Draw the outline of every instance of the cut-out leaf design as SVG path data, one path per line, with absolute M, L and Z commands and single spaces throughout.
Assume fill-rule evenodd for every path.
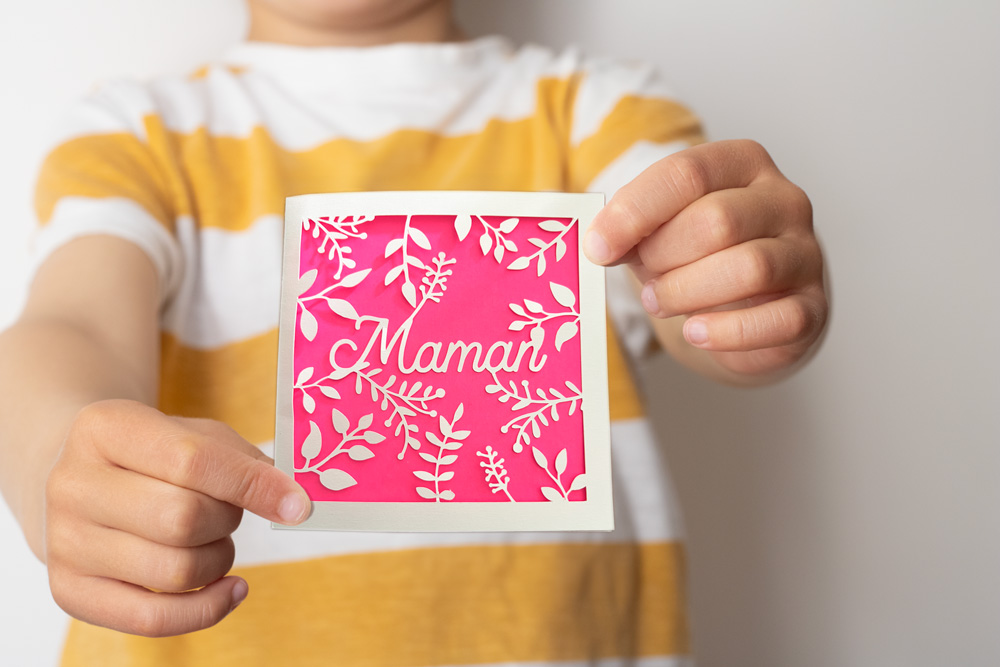
M 558 233 L 564 231 L 566 227 L 564 224 L 556 220 L 545 220 L 538 225 L 541 230 L 553 233 Z
M 310 342 L 314 340 L 318 332 L 318 324 L 317 320 L 313 314 L 303 307 L 301 313 L 299 322 L 300 326 L 300 330 L 305 338 Z
M 328 300 L 328 304 L 331 310 L 336 314 L 346 319 L 356 320 L 360 317 L 353 305 L 348 301 L 341 299 L 331 299 Z
M 314 367 L 307 367 L 300 372 L 296 380 L 296 385 L 300 385 L 306 382 L 311 379 L 314 373 Z
M 535 301 L 529 299 L 525 299 L 524 302 L 527 308 L 530 312 L 538 314 L 544 312 L 543 306 L 539 303 Z
M 298 284 L 298 295 L 300 296 L 306 293 L 313 285 L 318 275 L 318 269 L 313 269 L 300 276 Z
M 409 227 L 409 234 L 411 239 L 420 247 L 427 250 L 431 250 L 431 245 L 426 235 L 420 230 L 415 227 Z
M 434 491 L 425 487 L 417 487 L 416 490 L 418 494 L 423 498 L 428 499 L 434 499 L 437 497 L 434 492 Z
M 567 245 L 562 239 L 558 239 L 556 242 L 555 256 L 557 262 L 561 260 L 565 254 L 567 249 Z
M 567 450 L 565 448 L 560 451 L 555 460 L 555 468 L 557 476 L 561 476 L 565 471 L 567 466 L 568 458 L 567 454 Z
M 322 448 L 322 436 L 319 426 L 314 422 L 310 420 L 310 431 L 308 435 L 304 440 L 301 447 L 301 453 L 303 457 L 307 461 L 315 458 L 319 455 Z
M 331 409 L 332 423 L 336 432 L 342 435 L 346 434 L 350 427 L 350 423 L 347 417 L 342 412 L 335 408 Z
M 366 441 L 370 444 L 377 444 L 385 440 L 385 436 L 381 434 L 374 431 L 366 431 L 363 436 Z
M 402 287 L 402 294 L 411 307 L 416 307 L 416 289 L 412 282 L 405 282 Z
M 320 481 L 323 486 L 333 491 L 339 491 L 356 485 L 357 481 L 349 474 L 341 469 L 330 468 L 322 471 L 319 475 Z
M 550 487 L 541 487 L 541 491 L 543 495 L 548 501 L 555 502 L 560 502 L 566 500 L 560 493 L 557 489 Z
M 373 414 L 369 414 L 361 417 L 358 422 L 358 429 L 366 429 L 370 427 L 373 422 Z
M 385 257 L 387 258 L 393 254 L 398 251 L 403 247 L 404 239 L 400 238 L 393 239 L 386 245 L 385 252 Z
M 547 459 L 543 453 L 537 448 L 533 447 L 532 450 L 534 459 L 537 465 L 543 469 L 547 469 L 548 465 Z
M 367 447 L 363 445 L 355 445 L 348 450 L 348 454 L 351 459 L 355 461 L 362 461 L 370 459 L 374 457 L 374 453 Z
M 388 271 L 384 279 L 384 284 L 387 286 L 391 284 L 402 272 L 404 268 L 404 264 L 399 264 Z
M 586 488 L 586 478 L 585 474 L 578 474 L 573 480 L 570 487 L 569 492 L 580 490 Z
M 314 398 L 307 392 L 303 391 L 302 401 L 304 410 L 310 414 L 314 413 L 316 407 L 316 403 Z
M 522 270 L 527 268 L 530 264 L 529 258 L 525 256 L 522 256 L 517 258 L 507 266 L 507 269 L 512 270 Z
M 479 240 L 480 248 L 484 256 L 488 254 L 492 245 L 492 241 L 488 233 L 485 233 L 480 236 Z
M 454 491 L 450 490 L 445 490 L 441 492 L 439 497 L 443 500 L 449 501 L 454 499 L 455 495 Z
M 498 243 L 494 249 L 494 258 L 498 263 L 502 262 L 505 251 L 504 244 Z
M 324 385 L 320 387 L 320 392 L 328 398 L 335 399 L 340 399 L 341 397 L 338 391 L 334 388 L 329 386 Z
M 579 329 L 575 322 L 564 322 L 557 331 L 554 343 L 557 351 L 560 351 L 563 344 L 574 337 L 578 333 Z
M 464 241 L 471 229 L 472 223 L 471 215 L 457 215 L 455 223 L 455 228 L 459 241 Z
M 339 286 L 342 287 L 348 288 L 356 286 L 370 273 L 371 269 L 365 269 L 350 274 L 346 276 L 340 281 Z
M 554 282 L 550 282 L 550 290 L 555 300 L 561 305 L 567 308 L 573 308 L 576 304 L 576 297 L 571 289 L 563 285 Z
M 512 232 L 517 226 L 519 222 L 519 218 L 509 218 L 500 223 L 499 229 L 502 233 L 506 234 Z

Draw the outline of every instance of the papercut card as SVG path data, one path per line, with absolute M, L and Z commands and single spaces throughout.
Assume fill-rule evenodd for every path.
M 305 195 L 287 199 L 279 345 L 276 464 L 304 487 L 314 502 L 312 516 L 298 528 L 385 531 L 612 530 L 604 271 L 582 258 L 581 235 L 604 201 L 600 194 L 464 192 L 386 192 Z

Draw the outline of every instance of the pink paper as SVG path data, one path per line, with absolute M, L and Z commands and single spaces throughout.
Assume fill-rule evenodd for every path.
M 293 364 L 294 476 L 315 501 L 376 502 L 507 502 L 586 501 L 583 434 L 578 240 L 579 226 L 573 218 L 448 215 L 384 215 L 371 218 L 323 216 L 302 218 Z

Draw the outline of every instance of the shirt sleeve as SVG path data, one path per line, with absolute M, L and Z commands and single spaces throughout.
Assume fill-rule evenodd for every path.
M 70 108 L 63 118 L 52 148 L 43 161 L 36 184 L 34 204 L 37 226 L 32 246 L 32 266 L 35 271 L 56 249 L 77 238 L 94 235 L 111 235 L 133 243 L 148 255 L 158 271 L 162 305 L 173 295 L 180 281 L 182 257 L 175 235 L 175 219 L 169 170 L 163 151 L 154 149 L 149 139 L 146 122 L 149 117 L 149 100 L 138 87 L 120 85 L 102 88 Z
M 603 192 L 609 200 L 623 186 L 652 164 L 669 155 L 704 141 L 700 123 L 692 112 L 674 99 L 672 92 L 652 66 L 605 60 L 594 60 L 586 64 L 573 106 L 569 156 L 570 185 L 573 191 Z M 625 349 L 632 361 L 640 360 L 656 347 L 653 330 L 645 311 L 639 302 L 627 267 L 611 267 L 607 273 L 608 311 Z

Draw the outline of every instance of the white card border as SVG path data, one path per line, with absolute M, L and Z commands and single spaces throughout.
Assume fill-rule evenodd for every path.
M 591 263 L 582 253 L 582 236 L 606 199 L 599 193 L 535 193 L 525 192 L 420 191 L 414 192 L 359 192 L 301 195 L 286 198 L 278 351 L 275 455 L 276 467 L 292 476 L 294 443 L 293 432 L 294 391 L 283 396 L 281 388 L 293 386 L 294 339 L 302 218 L 328 215 L 333 207 L 341 211 L 362 211 L 367 215 L 458 215 L 462 214 L 555 217 L 572 217 L 579 220 L 578 245 L 580 292 L 583 412 L 587 497 L 586 501 L 558 502 L 468 502 L 422 503 L 314 501 L 312 515 L 303 523 L 293 527 L 271 524 L 275 529 L 408 532 L 524 531 L 609 531 L 614 529 L 611 480 L 610 427 L 607 364 L 605 281 L 604 269 Z

